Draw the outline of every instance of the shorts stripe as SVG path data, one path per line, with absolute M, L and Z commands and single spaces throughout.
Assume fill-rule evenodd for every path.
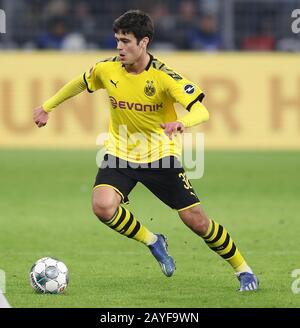
M 177 209 L 178 212 L 188 209 L 200 204 L 200 202 L 197 202 L 193 204 L 183 208 L 179 209 Z
M 109 184 L 101 184 L 94 186 L 93 190 L 95 190 L 100 187 L 103 186 L 108 186 L 112 188 L 121 196 L 123 202 L 124 200 L 124 196 L 120 190 L 113 186 Z

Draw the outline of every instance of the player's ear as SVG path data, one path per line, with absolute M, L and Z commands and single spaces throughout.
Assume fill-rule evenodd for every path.
M 147 48 L 147 47 L 149 43 L 149 38 L 148 37 L 144 37 L 141 41 L 141 44 L 143 48 Z

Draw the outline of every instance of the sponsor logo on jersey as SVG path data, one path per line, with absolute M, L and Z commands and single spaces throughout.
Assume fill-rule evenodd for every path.
M 154 82 L 152 81 L 147 80 L 146 83 L 146 87 L 145 85 L 144 91 L 146 95 L 151 97 L 152 96 L 155 94 L 156 90 L 154 86 Z
M 111 104 L 111 106 L 115 109 L 117 108 L 126 110 L 145 111 L 143 112 L 150 111 L 148 112 L 158 111 L 159 109 L 163 109 L 163 103 L 157 104 L 145 104 L 130 102 L 121 100 L 117 100 L 113 97 L 111 96 L 109 97 Z
M 186 84 L 184 87 L 184 89 L 185 93 L 190 94 L 190 95 L 194 93 L 195 91 L 195 87 L 191 84 Z

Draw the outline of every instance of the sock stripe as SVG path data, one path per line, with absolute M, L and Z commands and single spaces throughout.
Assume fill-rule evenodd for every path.
M 221 258 L 228 259 L 235 255 L 236 249 L 236 247 L 234 243 L 233 242 L 231 250 L 227 253 L 219 256 L 223 257 Z
M 210 238 L 211 238 L 214 233 L 215 229 L 215 223 L 212 219 L 211 223 L 212 221 L 212 225 L 211 230 L 209 234 L 206 236 L 202 238 L 205 240 L 206 240 Z
M 130 238 L 148 245 L 152 243 L 154 239 L 154 234 L 150 231 L 142 224 L 138 221 L 130 211 L 120 206 L 119 206 L 111 220 L 104 222 L 107 226 L 119 233 Z
M 119 208 L 117 208 L 113 216 L 109 221 L 105 222 L 106 225 L 111 226 L 116 220 L 119 216 L 119 212 L 120 212 Z
M 221 238 L 223 231 L 223 226 L 219 225 L 217 234 L 215 238 L 213 240 L 209 241 L 205 240 L 206 243 L 208 244 L 212 244 L 219 240 Z
M 123 222 L 126 216 L 126 212 L 121 206 L 120 210 L 121 208 L 121 214 L 119 219 L 116 220 L 118 221 L 114 224 L 110 226 L 110 228 L 115 229 Z
M 231 265 L 236 272 L 242 272 L 252 270 L 248 266 L 245 260 L 233 241 L 227 230 L 217 223 L 210 219 L 210 227 L 208 230 L 209 232 L 207 236 L 202 236 L 206 244 L 211 250 L 215 252 L 226 261 Z
M 133 230 L 127 237 L 130 238 L 134 237 L 138 232 L 141 226 L 139 222 L 137 221 L 136 220 L 136 224 Z
M 130 227 L 133 222 L 134 218 L 132 213 L 128 212 L 130 213 L 130 215 L 129 219 L 120 232 L 122 234 L 124 234 Z
M 228 233 L 226 233 L 226 238 L 224 242 L 219 246 L 215 247 L 211 247 L 209 244 L 209 247 L 214 251 L 220 251 L 226 249 L 226 248 L 229 244 L 230 240 L 230 237 Z

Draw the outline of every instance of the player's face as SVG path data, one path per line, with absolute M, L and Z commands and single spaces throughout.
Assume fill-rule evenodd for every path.
M 136 37 L 131 33 L 125 33 L 127 34 L 119 33 L 115 33 L 115 37 L 117 44 L 117 49 L 119 52 L 120 61 L 125 65 L 131 65 L 138 61 L 145 53 L 146 55 L 146 47 L 148 43 L 148 38 L 143 38 L 138 44 Z

